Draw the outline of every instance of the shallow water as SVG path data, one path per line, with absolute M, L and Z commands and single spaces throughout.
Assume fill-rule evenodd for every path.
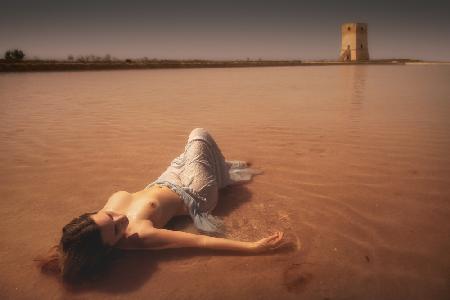
M 444 298 L 450 293 L 450 155 L 450 66 L 436 65 L 372 66 L 336 66 L 72 72 L 0 74 L 0 170 L 1 254 L 0 294 L 7 298 L 54 297 L 134 297 L 232 299 L 296 299 L 353 298 L 357 299 Z M 118 190 L 136 191 L 155 179 L 182 150 L 190 130 L 202 126 L 211 132 L 227 158 L 247 160 L 266 172 L 248 185 L 225 190 L 216 213 L 224 219 L 231 239 L 256 240 L 276 230 L 283 230 L 292 246 L 274 255 L 238 256 L 194 250 L 179 250 L 131 253 L 117 261 L 103 281 L 75 294 L 66 291 L 52 278 L 39 275 L 31 259 L 55 242 L 62 226 L 75 216 L 101 207 L 110 194 Z M 186 230 L 194 230 L 187 220 L 180 220 Z

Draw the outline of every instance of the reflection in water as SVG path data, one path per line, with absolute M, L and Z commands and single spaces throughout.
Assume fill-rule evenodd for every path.
M 351 71 L 352 91 L 352 95 L 351 100 L 352 108 L 353 110 L 356 106 L 358 110 L 360 110 L 363 103 L 364 97 L 367 72 L 366 66 L 351 66 Z
M 348 130 L 349 134 L 354 137 L 359 137 L 361 128 L 361 117 L 365 95 L 365 89 L 367 77 L 367 66 L 347 66 L 344 70 L 344 75 L 347 83 L 348 97 L 350 105 L 349 108 L 349 122 Z

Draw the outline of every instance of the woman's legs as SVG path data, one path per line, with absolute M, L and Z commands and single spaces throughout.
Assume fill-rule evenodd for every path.
M 250 168 L 248 163 L 244 161 L 226 161 L 220 149 L 211 135 L 203 128 L 196 128 L 190 133 L 189 137 L 188 144 L 193 141 L 200 140 L 204 142 L 208 145 L 208 154 L 206 158 L 214 170 L 213 174 L 215 175 L 218 189 L 220 189 L 226 186 L 244 183 L 251 181 L 252 177 L 263 173 L 261 170 Z
M 194 147 L 189 155 L 192 157 L 193 156 L 201 154 L 202 159 L 207 162 L 215 177 L 218 189 L 221 189 L 229 184 L 229 171 L 230 165 L 226 163 L 225 159 L 220 149 L 214 139 L 205 129 L 201 128 L 197 128 L 192 130 L 189 136 L 187 147 L 192 143 L 197 144 L 200 140 L 200 143 L 208 145 L 205 147 L 200 147 L 198 148 Z
M 258 170 L 248 168 L 247 162 L 241 161 L 226 161 L 220 149 L 211 135 L 204 128 L 197 128 L 191 131 L 183 154 L 175 160 L 182 165 L 179 176 L 183 187 L 187 187 L 204 199 L 200 205 L 201 211 L 211 211 L 215 208 L 218 198 L 218 190 L 228 185 L 249 182 L 254 175 L 263 173 Z

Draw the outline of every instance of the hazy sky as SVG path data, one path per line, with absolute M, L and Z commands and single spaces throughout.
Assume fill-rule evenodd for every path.
M 274 59 L 334 59 L 338 57 L 340 45 L 340 24 L 349 21 L 368 22 L 369 51 L 372 58 L 391 58 L 395 57 L 450 61 L 450 1 L 381 1 L 322 1 L 318 0 L 300 1 L 269 0 L 251 1 L 191 1 L 187 0 L 171 1 L 81 1 L 38 1 L 6 1 L 0 0 L 0 54 L 11 48 L 20 48 L 30 57 L 37 56 L 41 58 L 66 58 L 68 54 L 78 55 L 83 54 L 103 55 L 108 54 L 121 58 L 131 57 L 170 58 L 239 59 L 251 58 Z

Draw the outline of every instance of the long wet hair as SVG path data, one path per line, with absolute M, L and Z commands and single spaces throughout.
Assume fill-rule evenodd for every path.
M 102 240 L 100 228 L 90 216 L 96 213 L 86 213 L 73 220 L 63 227 L 61 239 L 59 244 L 51 247 L 48 254 L 35 259 L 43 273 L 59 274 L 66 283 L 79 283 L 88 279 L 94 278 L 104 270 L 108 256 L 112 247 L 105 244 Z

